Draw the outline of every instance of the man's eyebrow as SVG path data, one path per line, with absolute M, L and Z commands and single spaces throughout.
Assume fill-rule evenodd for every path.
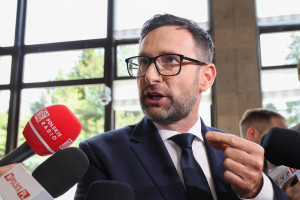
M 153 57 L 165 54 L 179 54 L 177 52 L 171 51 L 160 51 L 162 52 L 158 52 L 160 53 L 154 56 Z M 150 55 L 144 52 L 142 52 L 137 55 L 140 56 L 152 57 L 153 56 L 148 56 Z
M 146 56 L 147 58 L 147 54 L 142 52 L 143 53 L 139 53 L 138 56 Z

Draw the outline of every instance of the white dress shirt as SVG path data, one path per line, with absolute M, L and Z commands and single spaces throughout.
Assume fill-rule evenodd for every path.
M 195 125 L 187 132 L 192 134 L 196 136 L 192 144 L 192 148 L 195 158 L 201 167 L 205 175 L 209 185 L 212 195 L 215 200 L 217 199 L 216 193 L 210 168 L 206 151 L 201 131 L 201 127 L 200 116 Z M 175 143 L 171 140 L 167 140 L 171 137 L 180 133 L 176 131 L 168 130 L 162 126 L 156 123 L 154 123 L 167 149 L 174 164 L 184 186 L 184 181 L 181 169 L 180 162 L 181 148 Z M 267 200 L 274 199 L 274 192 L 271 181 L 269 179 L 264 173 L 263 175 L 264 183 L 263 187 L 261 191 L 253 200 Z M 239 198 L 242 200 L 244 198 Z

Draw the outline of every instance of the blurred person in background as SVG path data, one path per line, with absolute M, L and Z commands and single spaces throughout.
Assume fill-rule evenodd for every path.
M 274 111 L 269 109 L 259 108 L 254 108 L 246 110 L 241 119 L 239 124 L 241 136 L 246 139 L 259 144 L 261 143 L 261 138 L 273 127 L 288 128 L 286 120 L 282 115 Z M 298 181 L 295 185 L 291 186 L 292 181 L 297 177 L 293 177 L 285 183 L 282 187 L 283 190 L 286 194 L 291 200 L 300 200 L 300 182 Z M 269 162 L 267 162 L 266 171 L 273 169 L 275 167 Z

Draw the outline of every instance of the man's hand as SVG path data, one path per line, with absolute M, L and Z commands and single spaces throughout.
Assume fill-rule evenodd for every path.
M 19 163 L 15 163 L 13 164 L 12 164 L 0 167 L 0 177 L 15 166 L 16 165 Z
M 263 185 L 263 177 L 262 173 L 264 161 L 264 149 L 259 145 L 255 143 L 242 138 L 238 137 L 234 135 L 217 132 L 208 132 L 205 137 L 210 145 L 219 150 L 223 150 L 225 157 L 224 166 L 226 169 L 224 176 L 225 180 L 230 183 L 232 188 L 236 194 L 243 198 L 253 198 L 257 196 L 261 190 Z
M 286 194 L 290 200 L 299 200 L 300 198 L 300 181 L 298 181 L 295 185 L 291 186 L 290 186 L 292 181 L 293 181 L 294 178 L 291 178 L 290 180 L 285 183 L 282 187 L 282 189 Z

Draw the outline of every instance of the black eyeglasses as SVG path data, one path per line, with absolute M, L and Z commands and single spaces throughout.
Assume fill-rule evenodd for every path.
M 180 54 L 164 54 L 154 57 L 140 56 L 136 56 L 125 59 L 125 61 L 127 64 L 127 69 L 130 76 L 138 78 L 139 77 L 144 77 L 149 66 L 154 62 L 156 68 L 159 74 L 163 76 L 175 76 L 179 74 L 181 70 L 183 60 L 185 59 L 186 60 L 191 61 L 200 65 L 207 65 L 207 63 L 194 59 L 185 56 Z

